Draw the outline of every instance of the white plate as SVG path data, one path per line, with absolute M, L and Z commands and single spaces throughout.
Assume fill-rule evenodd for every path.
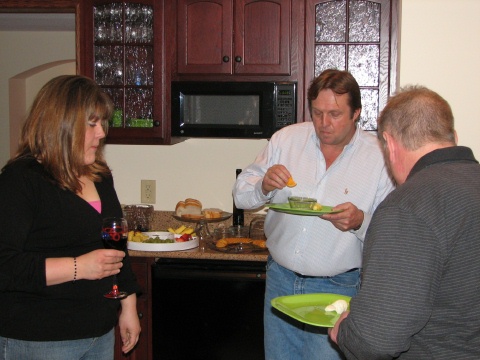
M 129 250 L 160 252 L 163 251 L 175 251 L 186 250 L 198 247 L 199 244 L 198 237 L 195 237 L 191 240 L 186 242 L 164 243 L 154 243 L 128 242 L 127 246 Z M 161 239 L 166 239 L 171 238 L 174 234 L 167 232 L 144 232 L 144 234 L 150 237 L 155 237 L 157 236 Z

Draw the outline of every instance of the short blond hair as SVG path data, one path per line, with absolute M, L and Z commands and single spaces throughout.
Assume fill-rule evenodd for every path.
M 384 143 L 383 132 L 386 131 L 396 139 L 408 150 L 413 151 L 429 143 L 450 143 L 455 144 L 454 117 L 450 106 L 447 101 L 435 92 L 423 86 L 408 86 L 403 88 L 395 95 L 388 100 L 387 104 L 381 113 L 378 119 L 378 136 L 381 142 Z

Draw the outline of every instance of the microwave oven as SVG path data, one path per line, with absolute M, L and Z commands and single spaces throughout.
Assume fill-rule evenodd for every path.
M 270 138 L 274 132 L 285 126 L 296 123 L 297 103 L 297 82 L 216 82 L 194 81 L 173 81 L 171 87 L 171 137 L 249 138 Z

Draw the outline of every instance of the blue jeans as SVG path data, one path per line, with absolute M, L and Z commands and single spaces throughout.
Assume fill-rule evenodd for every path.
M 278 311 L 271 306 L 271 301 L 274 297 L 297 294 L 318 293 L 336 293 L 349 296 L 355 296 L 360 285 L 360 270 L 350 272 L 326 278 L 320 277 L 307 277 L 299 276 L 293 272 L 281 266 L 269 257 L 267 264 L 267 274 L 264 313 L 264 326 L 265 356 L 266 360 L 298 360 L 302 359 L 309 360 L 319 359 L 324 360 L 336 360 L 344 358 L 337 346 L 329 340 L 327 329 L 302 323 Z
M 100 337 L 76 340 L 56 341 L 26 341 L 0 337 L 0 360 L 114 360 L 114 346 L 115 338 L 114 329 Z

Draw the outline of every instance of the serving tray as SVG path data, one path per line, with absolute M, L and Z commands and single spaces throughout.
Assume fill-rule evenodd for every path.
M 191 249 L 195 248 L 199 246 L 199 242 L 198 237 L 194 237 L 192 240 L 183 242 L 165 243 L 154 243 L 132 242 L 128 241 L 127 246 L 128 250 L 147 251 L 157 252 L 170 251 L 178 251 Z M 161 239 L 166 239 L 167 237 L 172 235 L 172 233 L 166 232 L 144 232 L 144 234 L 150 237 L 155 237 L 157 236 Z

